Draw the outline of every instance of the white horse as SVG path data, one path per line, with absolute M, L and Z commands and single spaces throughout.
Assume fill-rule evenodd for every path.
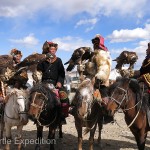
M 8 88 L 6 92 L 7 92 L 6 100 L 7 100 L 4 111 L 4 119 L 6 134 L 6 138 L 7 144 L 6 142 L 5 150 L 10 150 L 11 132 L 11 128 L 15 126 L 17 126 L 17 137 L 15 139 L 15 143 L 18 144 L 18 150 L 20 150 L 22 147 L 21 140 L 22 136 L 22 132 L 23 126 L 27 124 L 28 123 L 28 119 L 26 111 L 27 111 L 28 107 L 28 95 L 29 95 L 27 91 L 22 89 L 18 90 L 20 89 L 12 88 Z

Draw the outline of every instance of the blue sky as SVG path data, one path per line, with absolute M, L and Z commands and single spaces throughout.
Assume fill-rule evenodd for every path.
M 59 44 L 59 48 L 57 52 L 57 55 L 62 58 L 63 64 L 68 60 L 75 49 L 84 46 L 88 46 L 92 47 L 91 39 L 95 37 L 96 34 L 101 34 L 105 39 L 105 45 L 109 49 L 112 59 L 114 59 L 124 50 L 134 51 L 137 52 L 139 58 L 134 68 L 138 70 L 146 54 L 145 51 L 147 48 L 147 43 L 150 42 L 150 17 L 149 0 L 62 0 L 58 1 L 52 0 L 38 0 L 34 1 L 28 0 L 0 0 L 0 54 L 8 54 L 12 48 L 17 48 L 23 52 L 23 58 L 35 52 L 42 53 L 42 46 L 45 41 L 53 41 Z M 113 62 L 112 68 L 114 68 L 117 62 Z

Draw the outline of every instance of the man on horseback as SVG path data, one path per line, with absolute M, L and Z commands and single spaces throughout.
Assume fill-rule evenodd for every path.
M 107 48 L 104 44 L 104 39 L 101 35 L 97 34 L 92 40 L 95 55 L 93 57 L 93 62 L 97 63 L 96 64 L 96 68 L 97 72 L 95 76 L 94 90 L 95 88 L 94 94 L 93 94 L 95 99 L 97 99 L 98 95 L 101 95 L 101 97 L 100 97 L 104 103 L 108 100 L 108 91 L 107 89 L 109 85 L 109 77 L 111 69 L 111 60 L 110 55 Z M 113 117 L 110 117 L 106 115 L 105 117 L 104 115 L 104 121 L 109 123 L 113 121 Z
M 65 71 L 64 67 L 60 58 L 56 56 L 56 53 L 58 48 L 58 44 L 53 42 L 48 42 L 46 41 L 43 46 L 43 54 L 46 54 L 47 59 L 43 61 L 37 65 L 37 70 L 42 72 L 42 82 L 48 83 L 50 87 L 54 92 L 56 94 L 57 100 L 61 102 L 60 104 L 62 107 L 61 106 L 62 112 L 62 123 L 66 123 L 65 117 L 69 116 L 67 111 L 69 106 L 69 101 L 67 93 L 63 86 L 65 78 Z
M 2 77 L 0 85 L 0 101 L 4 101 L 5 95 L 5 91 L 6 93 L 5 88 L 6 85 L 5 85 L 3 80 L 5 80 L 7 80 L 12 76 L 13 73 L 14 75 L 14 70 L 10 70 L 17 65 L 17 64 L 21 62 L 22 55 L 21 51 L 16 49 L 12 49 L 10 53 L 10 55 L 14 56 L 13 57 L 13 61 L 12 58 L 11 56 L 11 58 L 12 62 L 9 62 L 9 68 L 8 65 L 6 67 L 2 67 L 5 69 L 5 72 L 3 72 L 1 77 Z M 3 63 L 3 58 L 2 61 L 1 63 Z M 3 79 L 3 77 L 4 75 L 5 78 Z M 8 61 L 8 59 L 5 60 Z M 10 81 L 6 81 L 8 82 Z
M 149 100 L 150 103 L 150 41 L 148 44 L 148 49 L 146 49 L 146 56 L 144 60 L 140 69 L 140 77 L 137 79 L 140 81 L 144 81 L 148 88 L 148 94 L 147 92 L 146 96 Z

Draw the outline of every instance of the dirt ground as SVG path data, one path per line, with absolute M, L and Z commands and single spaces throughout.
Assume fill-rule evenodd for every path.
M 124 114 L 120 112 L 121 113 L 116 113 L 115 118 L 117 123 L 111 124 L 105 124 L 103 125 L 102 134 L 102 149 L 105 150 L 133 150 L 137 149 L 137 148 L 134 137 L 130 131 L 127 127 L 124 121 Z M 67 124 L 63 126 L 63 139 L 59 139 L 58 136 L 58 132 L 57 130 L 56 137 L 55 146 L 56 150 L 77 150 L 77 134 L 74 123 L 74 117 L 70 115 L 67 119 Z M 23 137 L 26 141 L 26 142 L 30 141 L 30 143 L 31 144 L 29 144 L 24 142 L 24 146 L 25 150 L 33 150 L 35 146 L 34 139 L 35 141 L 36 135 L 36 126 L 32 124 L 34 123 L 30 121 L 29 122 L 25 127 L 24 125 L 23 133 Z M 89 134 L 83 136 L 84 141 L 83 144 L 83 150 L 88 150 L 88 140 Z M 98 136 L 98 130 L 96 130 L 95 137 L 95 139 L 94 150 L 100 150 L 100 148 L 96 142 L 96 140 Z M 145 150 L 149 150 L 150 148 L 150 133 L 149 133 L 147 138 Z M 45 144 L 42 144 L 41 149 L 44 150 L 48 150 L 49 146 L 48 147 L 48 142 L 46 143 L 42 142 Z M 45 140 L 46 141 L 48 133 L 48 128 L 45 127 L 44 130 L 44 136 L 43 136 Z M 12 143 L 11 145 L 11 149 L 13 150 L 17 149 L 17 146 Z M 13 138 L 15 135 L 16 131 L 15 127 L 12 131 Z M 0 144 L 0 150 L 4 149 L 4 145 Z M 31 142 L 32 139 L 33 142 Z

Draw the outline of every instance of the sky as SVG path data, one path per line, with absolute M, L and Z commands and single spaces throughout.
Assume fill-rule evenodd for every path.
M 139 69 L 146 54 L 147 45 L 150 40 L 150 17 L 149 0 L 56 0 L 38 0 L 34 1 L 28 0 L 0 0 L 0 55 L 9 54 L 11 49 L 16 48 L 22 51 L 23 55 L 22 60 L 29 55 L 36 52 L 41 54 L 44 41 L 52 41 L 58 43 L 59 47 L 58 46 L 57 56 L 61 58 L 64 63 L 69 60 L 74 50 L 80 47 L 89 46 L 93 48 L 91 40 L 98 34 L 102 35 L 105 39 L 105 45 L 108 49 L 111 55 L 112 60 L 119 56 L 120 53 L 125 50 L 130 51 L 136 52 L 139 58 L 135 65 L 135 69 Z M 113 60 L 112 64 L 112 68 L 114 68 L 116 64 Z

